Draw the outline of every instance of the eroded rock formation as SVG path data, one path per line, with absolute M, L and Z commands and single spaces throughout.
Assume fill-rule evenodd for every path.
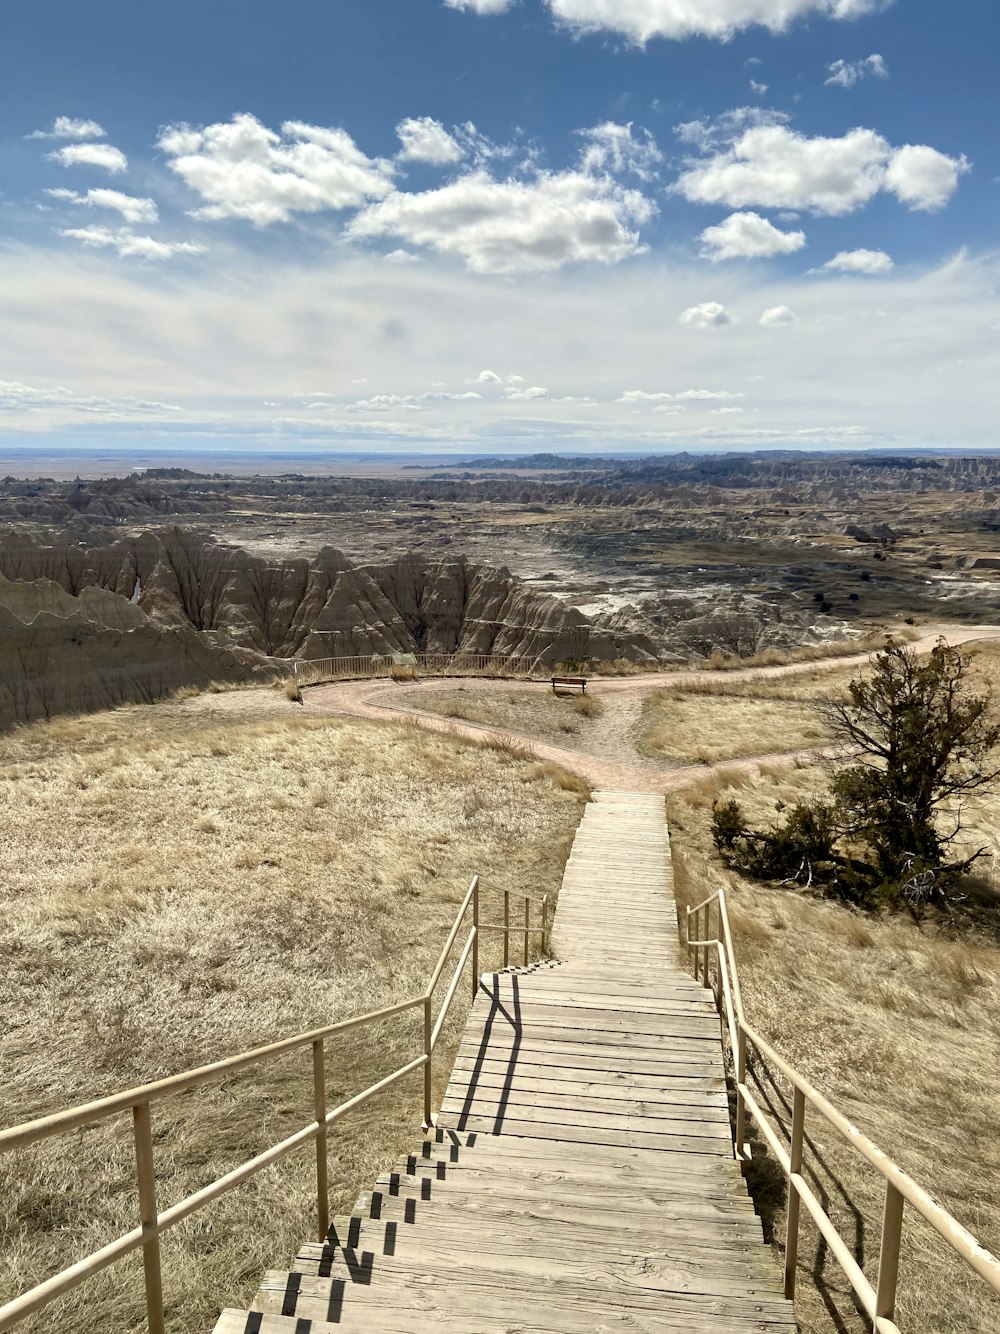
M 150 702 L 184 685 L 205 685 L 216 679 L 246 680 L 266 666 L 260 656 L 229 648 L 187 626 L 169 627 L 155 622 L 126 598 L 96 585 L 84 587 L 76 597 L 51 580 L 11 581 L 0 575 L 0 728 L 66 712 L 80 712 L 127 703 Z
M 9 720 L 155 697 L 184 684 L 247 676 L 264 657 L 311 659 L 343 655 L 459 651 L 516 655 L 547 662 L 570 658 L 653 658 L 657 649 L 652 640 L 611 623 L 602 626 L 548 594 L 528 588 L 505 571 L 469 564 L 461 559 L 405 559 L 378 566 L 356 567 L 332 547 L 323 548 L 315 558 L 270 561 L 175 528 L 96 548 L 41 545 L 25 534 L 11 534 L 0 541 L 0 719 Z

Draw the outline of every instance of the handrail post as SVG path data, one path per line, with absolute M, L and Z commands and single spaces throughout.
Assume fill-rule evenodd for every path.
M 425 996 L 423 1007 L 423 1041 L 425 1060 L 423 1076 L 424 1115 L 423 1120 L 423 1130 L 429 1130 L 432 1126 L 432 1008 L 432 998 L 430 994 Z
M 806 1099 L 803 1091 L 795 1086 L 793 1098 L 793 1113 L 790 1143 L 786 1238 L 784 1276 L 784 1294 L 787 1299 L 792 1299 L 795 1293 L 799 1232 L 800 1197 L 792 1178 L 801 1174 L 803 1150 Z
M 542 904 L 542 945 L 541 952 L 544 958 L 548 956 L 548 934 L 549 930 L 548 921 L 548 894 L 544 894 Z
M 708 945 L 704 944 L 701 948 L 701 980 L 704 987 L 709 988 L 709 954 Z M 707 941 L 710 929 L 710 907 L 705 907 L 704 912 L 704 919 L 699 928 L 699 938 Z
M 875 1311 L 876 1321 L 881 1318 L 892 1320 L 894 1316 L 899 1265 L 904 1199 L 897 1187 L 887 1180 L 886 1186 Z
M 148 1099 L 133 1106 L 133 1123 L 141 1226 L 146 1238 L 143 1243 L 143 1257 L 148 1334 L 165 1334 L 159 1240 L 157 1231 L 158 1217 L 154 1156 L 151 1124 L 150 1105 Z
M 526 967 L 529 962 L 529 952 L 530 914 L 530 898 L 524 895 L 524 922 L 523 945 L 523 963 Z
M 317 1223 L 318 1239 L 322 1242 L 326 1240 L 330 1230 L 328 1168 L 328 1146 L 326 1116 L 327 1112 L 325 1066 L 325 1051 L 323 1039 L 318 1039 L 312 1045 L 313 1057 L 314 1113 L 319 1129 L 316 1140 Z
M 745 1032 L 737 1017 L 738 1033 L 738 1047 L 736 1055 L 737 1092 L 736 1107 L 736 1152 L 739 1159 L 746 1159 L 746 1107 L 743 1090 L 746 1081 L 747 1059 L 747 1041 Z
M 472 978 L 471 991 L 473 1002 L 478 992 L 479 980 L 479 932 L 480 910 L 480 893 L 477 879 L 473 894 L 473 933 L 472 956 Z
M 504 890 L 504 942 L 503 965 L 505 969 L 509 967 L 510 961 L 510 890 Z

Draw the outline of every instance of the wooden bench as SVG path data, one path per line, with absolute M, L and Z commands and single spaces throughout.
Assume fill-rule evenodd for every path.
M 557 676 L 552 676 L 551 681 L 553 692 L 557 692 L 560 689 L 579 689 L 583 695 L 585 694 L 587 682 L 587 678 L 583 677 Z

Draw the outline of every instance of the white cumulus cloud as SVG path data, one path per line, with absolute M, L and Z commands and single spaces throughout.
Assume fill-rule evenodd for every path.
M 434 165 L 446 165 L 461 161 L 465 151 L 452 134 L 438 121 L 430 117 L 406 118 L 396 126 L 396 133 L 403 147 L 398 155 L 400 160 L 422 162 Z
M 60 234 L 68 238 L 78 240 L 86 247 L 114 249 L 120 257 L 138 257 L 148 259 L 165 260 L 179 254 L 196 254 L 204 252 L 205 246 L 189 242 L 164 242 L 149 236 L 136 234 L 127 229 L 113 230 L 104 226 L 95 225 L 82 228 L 63 229 Z
M 74 140 L 97 139 L 105 137 L 106 133 L 102 126 L 94 120 L 79 119 L 66 116 L 56 117 L 50 130 L 45 131 L 41 130 L 35 131 L 28 135 L 27 139 L 63 139 Z
M 839 217 L 865 206 L 879 191 L 889 190 L 911 208 L 932 209 L 942 207 L 954 192 L 960 175 L 969 168 L 964 158 L 952 159 L 927 146 L 907 146 L 895 151 L 884 137 L 869 129 L 855 128 L 838 138 L 805 136 L 779 123 L 763 123 L 738 131 L 727 147 L 689 164 L 672 187 L 691 202 L 799 210 Z
M 524 388 L 509 385 L 505 390 L 505 398 L 514 401 L 530 401 L 548 399 L 549 391 L 545 388 L 538 386 L 531 386 Z
M 701 233 L 702 255 L 715 262 L 743 258 L 762 258 L 795 253 L 806 245 L 806 235 L 803 231 L 783 232 L 756 212 L 738 212 L 732 214 L 719 224 L 707 228 Z
M 186 125 L 171 126 L 160 135 L 159 146 L 169 159 L 169 167 L 206 202 L 192 216 L 210 220 L 241 218 L 260 226 L 287 221 L 293 214 L 355 208 L 391 192 L 392 164 L 366 156 L 346 131 L 293 121 L 283 123 L 280 134 L 271 130 L 250 114 L 240 114 L 229 121 L 194 130 Z
M 645 130 L 634 133 L 632 123 L 607 122 L 598 126 L 578 132 L 586 142 L 579 161 L 583 170 L 592 173 L 606 172 L 617 175 L 631 173 L 646 182 L 654 179 L 658 166 L 663 162 L 663 155 L 651 134 Z
M 125 221 L 131 223 L 149 223 L 158 221 L 158 210 L 155 201 L 150 198 L 131 196 L 115 190 L 99 188 L 89 190 L 84 194 L 65 188 L 45 190 L 46 195 L 61 201 L 87 207 L 107 209 L 119 212 Z
M 876 275 L 888 273 L 894 268 L 893 261 L 889 255 L 883 251 L 862 248 L 851 251 L 841 251 L 823 266 L 823 270 L 870 275 Z
M 829 76 L 825 81 L 826 85 L 838 86 L 847 89 L 854 87 L 861 80 L 868 77 L 887 79 L 889 75 L 888 69 L 882 56 L 876 52 L 864 59 L 853 62 L 842 59 L 836 60 L 827 66 Z
M 483 369 L 472 383 L 502 385 L 504 382 L 500 376 L 490 369 Z
M 779 305 L 766 309 L 762 314 L 759 321 L 760 325 L 766 328 L 772 328 L 783 327 L 797 322 L 797 317 L 792 309 L 785 305 Z
M 640 46 L 655 37 L 674 39 L 702 36 L 725 40 L 738 31 L 753 26 L 763 26 L 775 32 L 785 31 L 793 21 L 813 15 L 839 20 L 853 19 L 882 7 L 883 0 L 545 0 L 556 19 L 579 33 L 606 31 L 618 34 Z M 468 7 L 477 7 L 490 0 L 467 0 Z M 447 0 L 455 7 L 467 7 L 461 0 Z
M 98 143 L 73 143 L 56 150 L 49 155 L 49 159 L 67 167 L 79 165 L 100 167 L 112 174 L 119 174 L 127 169 L 127 158 L 120 150 L 110 144 Z
M 348 235 L 358 239 L 390 237 L 461 258 L 470 270 L 480 273 L 541 272 L 580 260 L 614 264 L 642 251 L 638 228 L 655 214 L 655 205 L 641 192 L 623 187 L 608 177 L 595 177 L 583 171 L 543 172 L 528 180 L 496 180 L 485 170 L 476 170 L 434 190 L 413 193 L 395 192 L 356 215 L 347 228 Z
M 733 323 L 733 318 L 722 304 L 715 302 L 705 302 L 685 309 L 679 317 L 679 322 L 684 326 L 696 328 L 706 328 L 719 327 Z
M 886 188 L 896 194 L 900 201 L 915 210 L 937 211 L 946 205 L 957 188 L 959 177 L 971 168 L 965 156 L 954 159 L 928 146 L 908 145 L 896 150 L 886 172 Z
M 745 396 L 740 392 L 733 392 L 722 390 L 689 389 L 676 394 L 676 401 L 717 401 L 739 399 Z

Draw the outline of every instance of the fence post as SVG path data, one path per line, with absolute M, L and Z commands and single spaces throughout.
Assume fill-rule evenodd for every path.
M 510 961 L 510 890 L 504 890 L 504 924 L 503 965 L 505 969 L 509 967 Z
M 425 1062 L 423 1075 L 424 1091 L 424 1107 L 423 1130 L 429 1130 L 432 1126 L 432 1015 L 431 1009 L 432 999 L 430 993 L 424 997 L 423 1012 L 423 1039 Z
M 543 956 L 548 957 L 548 894 L 543 896 L 542 909 L 542 945 L 541 952 Z
M 475 1000 L 478 991 L 479 981 L 479 937 L 480 903 L 479 887 L 477 882 L 473 894 L 473 933 L 472 956 L 472 999 Z
M 784 1278 L 784 1294 L 787 1299 L 793 1299 L 795 1292 L 799 1231 L 800 1197 L 791 1177 L 801 1175 L 806 1100 L 803 1092 L 795 1086 L 793 1100 L 793 1115 L 791 1132 Z
M 526 967 L 529 962 L 529 944 L 530 922 L 530 897 L 524 896 L 524 926 L 523 949 L 523 962 Z
M 144 1101 L 133 1106 L 133 1122 L 141 1227 L 146 1240 L 142 1243 L 148 1330 L 149 1334 L 165 1334 L 159 1240 L 156 1230 L 158 1219 L 154 1158 L 149 1101 Z
M 328 1147 L 326 1117 L 327 1112 L 326 1099 L 325 1056 L 323 1039 L 318 1039 L 312 1044 L 313 1058 L 314 1112 L 319 1129 L 316 1141 L 317 1221 L 318 1238 L 321 1242 L 326 1240 L 330 1228 L 328 1174 Z
M 883 1318 L 892 1320 L 894 1316 L 898 1275 L 904 1199 L 900 1192 L 892 1183 L 887 1181 L 880 1252 L 875 1312 L 876 1320 Z

